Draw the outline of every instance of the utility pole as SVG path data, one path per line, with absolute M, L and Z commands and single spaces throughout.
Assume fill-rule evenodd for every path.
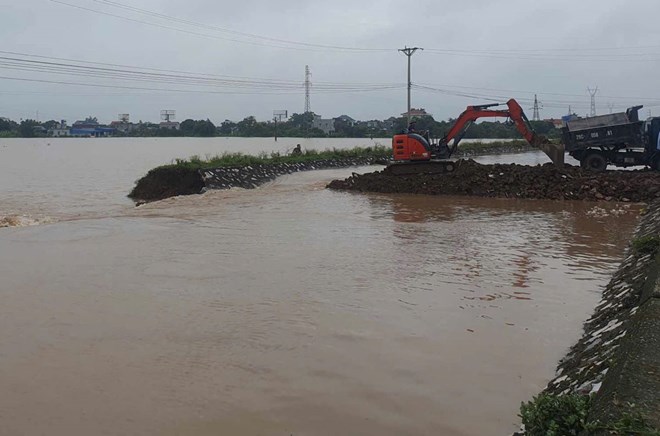
M 596 86 L 592 91 L 592 89 L 588 87 L 587 89 L 591 97 L 590 116 L 592 117 L 596 116 L 596 107 L 595 98 L 596 94 L 598 91 L 598 86 Z
M 277 125 L 277 121 L 278 123 L 277 117 L 275 117 L 273 118 L 274 122 L 274 141 L 277 142 L 278 136 Z
M 305 113 L 307 113 L 311 112 L 310 95 L 311 83 L 310 76 L 311 78 L 311 73 L 308 65 L 306 65 L 305 68 L 305 80 L 304 84 L 305 88 Z
M 540 121 L 539 103 L 537 97 L 536 93 L 534 99 L 533 114 L 533 118 L 532 116 L 533 121 Z
M 288 111 L 286 110 L 274 110 L 273 112 L 274 128 L 274 140 L 277 141 L 278 137 L 278 121 L 280 121 L 281 122 L 283 118 L 287 119 L 288 115 Z
M 608 103 L 609 113 L 612 114 L 613 112 L 614 104 L 610 103 Z
M 418 50 L 423 50 L 423 48 L 417 47 L 407 48 L 409 47 L 404 47 L 404 49 L 400 49 L 398 50 L 406 55 L 408 59 L 408 71 L 407 94 L 407 122 L 410 126 L 411 116 L 411 85 L 412 87 L 411 78 L 411 58 L 414 53 Z

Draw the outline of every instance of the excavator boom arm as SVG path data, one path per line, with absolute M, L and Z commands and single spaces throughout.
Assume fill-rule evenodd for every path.
M 511 119 L 518 130 L 528 143 L 534 146 L 541 148 L 550 158 L 556 164 L 563 164 L 564 160 L 564 154 L 563 145 L 558 145 L 552 144 L 544 137 L 536 134 L 522 108 L 515 99 L 509 99 L 506 104 L 509 110 L 497 110 L 488 108 L 499 104 L 494 104 L 478 106 L 468 106 L 464 112 L 458 117 L 446 135 L 439 141 L 438 146 L 442 147 L 446 147 L 451 140 L 455 140 L 449 155 L 455 151 L 467 128 L 470 124 L 480 118 L 493 117 L 503 117 Z

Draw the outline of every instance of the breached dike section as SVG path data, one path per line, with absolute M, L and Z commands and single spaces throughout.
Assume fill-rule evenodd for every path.
M 283 175 L 304 171 L 361 166 L 384 163 L 383 159 L 375 156 L 311 160 L 295 163 L 280 163 L 238 166 L 231 166 L 203 169 L 197 169 L 173 166 L 160 167 L 152 170 L 144 177 L 137 182 L 129 197 L 139 203 L 155 201 L 174 196 L 183 195 L 199 194 L 208 189 L 222 189 L 239 188 L 252 189 Z
M 585 322 L 583 336 L 559 363 L 555 377 L 546 387 L 544 394 L 560 397 L 566 395 L 593 395 L 588 415 L 588 422 L 597 423 L 598 430 L 587 433 L 596 435 L 617 434 L 630 434 L 626 432 L 609 433 L 615 424 L 634 418 L 639 419 L 656 431 L 660 428 L 660 259 L 657 252 L 660 247 L 660 199 L 650 204 L 640 223 L 637 231 L 621 265 L 603 291 L 602 298 L 591 317 Z

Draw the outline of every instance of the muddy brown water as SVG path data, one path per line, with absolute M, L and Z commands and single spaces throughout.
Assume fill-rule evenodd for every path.
M 138 178 L 117 167 L 124 157 L 114 157 L 109 167 L 97 162 L 89 169 L 72 157 L 58 172 L 42 167 L 14 171 L 24 195 L 0 185 L 0 206 L 12 205 L 12 224 L 0 230 L 0 435 L 125 435 L 129 434 L 196 435 L 420 435 L 503 435 L 516 429 L 518 404 L 538 392 L 553 375 L 556 362 L 580 335 L 580 327 L 598 301 L 600 290 L 620 260 L 640 211 L 636 205 L 494 199 L 354 194 L 324 190 L 326 182 L 372 168 L 308 172 L 283 177 L 256 190 L 213 191 L 200 196 L 181 197 L 133 208 L 116 189 Z M 543 157 L 530 153 L 479 160 L 531 163 Z M 47 180 L 33 178 L 40 170 L 56 178 L 50 184 L 72 187 L 53 197 Z M 97 185 L 79 182 L 96 179 Z

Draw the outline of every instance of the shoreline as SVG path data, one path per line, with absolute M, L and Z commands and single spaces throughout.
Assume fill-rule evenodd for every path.
M 650 203 L 639 223 L 622 262 L 603 291 L 601 298 L 590 318 L 584 323 L 582 336 L 558 363 L 555 376 L 538 396 L 521 407 L 522 422 L 533 420 L 531 434 L 547 431 L 539 423 L 550 425 L 550 420 L 566 420 L 573 416 L 583 416 L 581 420 L 573 423 L 575 434 L 599 435 L 620 434 L 660 435 L 660 255 L 660 199 Z M 547 407 L 543 412 L 540 403 Z M 528 434 L 523 431 L 517 435 Z

